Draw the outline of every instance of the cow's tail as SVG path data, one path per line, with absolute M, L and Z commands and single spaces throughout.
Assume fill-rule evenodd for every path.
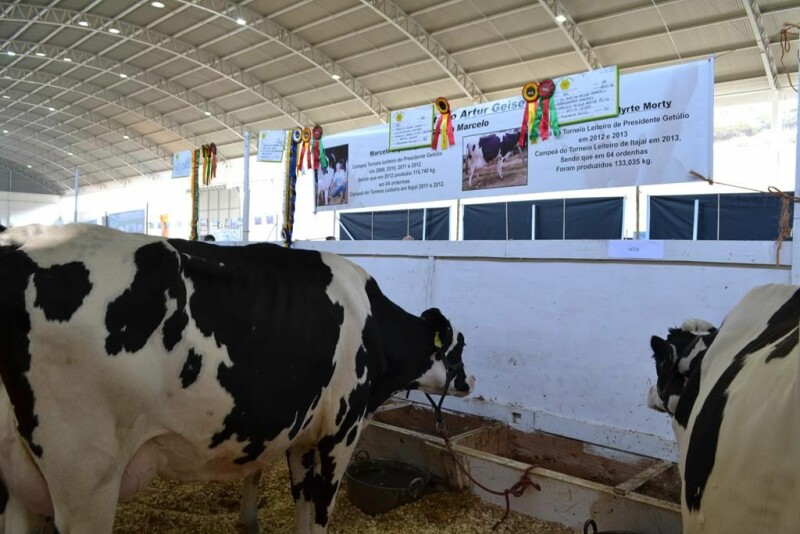
M 0 233 L 4 232 L 7 228 L 8 227 L 6 227 L 1 224 L 0 225 Z

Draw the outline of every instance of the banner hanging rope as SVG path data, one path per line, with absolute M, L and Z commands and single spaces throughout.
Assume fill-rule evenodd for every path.
M 451 146 L 455 145 L 455 139 L 453 126 L 450 114 L 451 108 L 448 100 L 443 97 L 438 97 L 435 102 L 435 106 L 440 115 L 435 124 L 434 129 L 432 145 L 433 150 L 439 149 L 439 140 L 441 136 L 441 149 L 444 150 Z
M 528 82 L 522 89 L 522 96 L 526 103 L 525 104 L 520 132 L 519 142 L 519 146 L 522 147 L 526 146 L 528 132 L 531 132 L 531 141 L 535 142 L 533 135 L 533 122 L 537 107 L 537 101 L 539 97 L 538 82 Z
M 282 231 L 282 235 L 285 247 L 290 248 L 292 244 L 292 237 L 294 221 L 294 215 L 296 200 L 296 188 L 297 172 L 299 167 L 298 158 L 298 147 L 302 142 L 302 137 L 303 131 L 299 128 L 295 128 L 287 142 L 287 146 L 288 154 L 286 166 L 286 180 L 284 196 L 284 221 Z

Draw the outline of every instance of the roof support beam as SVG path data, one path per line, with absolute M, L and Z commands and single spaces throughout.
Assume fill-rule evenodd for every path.
M 59 93 L 52 97 L 48 97 L 44 102 L 49 102 L 69 92 L 80 94 L 84 98 L 93 98 L 105 101 L 120 107 L 130 112 L 141 116 L 168 130 L 175 132 L 193 146 L 198 146 L 205 144 L 204 140 L 186 131 L 183 127 L 154 111 L 144 104 L 132 100 L 123 95 L 104 88 L 62 76 L 57 76 L 15 68 L 7 68 L 3 73 L 14 79 L 24 79 L 26 82 L 47 87 L 61 89 Z
M 71 28 L 80 31 L 90 31 L 77 24 L 78 20 L 86 20 L 92 28 L 104 28 L 113 26 L 121 31 L 117 36 L 121 43 L 125 41 L 134 41 L 175 55 L 213 71 L 218 75 L 246 88 L 265 101 L 274 106 L 295 124 L 304 126 L 313 123 L 302 112 L 267 85 L 251 75 L 245 73 L 236 66 L 224 61 L 210 53 L 188 43 L 150 29 L 96 15 L 57 8 L 4 3 L 0 3 L 0 9 L 7 10 L 7 19 L 26 21 L 36 17 L 39 23 Z
M 155 89 L 178 101 L 184 106 L 193 108 L 199 113 L 210 112 L 209 118 L 216 120 L 241 138 L 243 137 L 244 126 L 231 115 L 202 97 L 192 90 L 158 75 L 148 70 L 141 70 L 128 63 L 116 61 L 101 55 L 87 53 L 82 51 L 44 44 L 33 43 L 24 41 L 6 42 L 5 50 L 14 52 L 19 56 L 37 57 L 34 52 L 44 53 L 48 60 L 60 62 L 71 67 L 61 76 L 67 76 L 79 67 L 88 67 L 99 72 L 83 81 L 89 82 L 104 73 L 118 76 L 123 72 L 128 78 L 120 82 L 133 81 L 141 83 L 145 89 Z M 178 130 L 169 130 L 181 138 L 185 133 Z M 128 94 L 129 98 L 140 91 Z M 68 57 L 71 61 L 67 62 L 63 59 Z
M 766 77 L 771 89 L 775 90 L 779 88 L 777 68 L 775 61 L 770 49 L 770 40 L 767 34 L 762 21 L 760 8 L 754 0 L 741 0 L 747 15 L 748 22 L 754 35 L 765 71 Z
M 39 173 L 33 171 L 27 167 L 11 159 L 0 156 L 0 167 L 13 172 L 21 176 L 29 181 L 38 185 L 54 194 L 59 195 L 64 194 L 65 190 L 61 185 L 46 178 Z
M 590 70 L 603 67 L 602 66 L 590 44 L 568 12 L 564 7 L 559 0 L 539 0 L 539 3 L 561 29 L 564 34 L 568 39 L 573 47 L 579 54 L 584 65 Z
M 14 130 L 23 132 L 24 136 L 14 136 L 14 140 L 19 142 L 28 141 L 36 141 L 48 147 L 51 153 L 56 150 L 62 153 L 62 157 L 68 157 L 72 152 L 72 155 L 92 166 L 96 169 L 104 173 L 118 183 L 123 183 L 126 178 L 118 173 L 114 168 L 83 150 L 73 147 L 63 147 L 55 139 L 41 134 L 37 130 L 23 126 Z M 4 135 L 3 139 L 9 139 L 11 135 Z M 15 119 L 20 122 L 24 122 L 19 119 Z
M 60 130 L 62 123 L 55 119 L 47 117 L 41 117 L 32 121 L 27 118 L 30 114 L 24 113 L 13 117 L 5 115 L 0 109 L 0 117 L 5 124 L 13 124 L 17 122 L 25 124 L 28 130 L 33 131 L 40 135 L 53 131 L 57 135 L 47 138 L 54 142 L 64 141 L 69 144 L 68 152 L 76 152 L 75 146 L 85 142 L 97 148 L 104 151 L 121 161 L 135 172 L 147 176 L 168 169 L 171 163 L 161 160 L 157 160 L 162 168 L 155 170 L 148 167 L 145 162 L 140 161 L 111 143 L 90 134 L 78 135 L 74 128 L 70 126 L 73 131 L 67 132 Z M 24 127 L 17 127 L 11 133 L 19 132 Z M 37 125 L 44 127 L 40 129 L 30 128 Z M 27 138 L 23 136 L 15 136 L 23 140 Z M 76 141 L 70 141 L 64 137 L 70 137 Z
M 390 0 L 361 0 L 363 4 L 368 6 L 387 20 L 395 27 L 424 50 L 445 72 L 474 103 L 480 103 L 488 101 L 477 85 L 461 66 L 441 44 L 417 22 Z
M 389 109 L 348 71 L 318 48 L 301 38 L 296 32 L 292 32 L 269 18 L 265 17 L 254 11 L 228 0 L 178 0 L 184 3 L 190 3 L 194 7 L 206 10 L 217 16 L 222 17 L 234 22 L 238 19 L 243 19 L 247 28 L 255 31 L 267 38 L 283 46 L 292 52 L 304 58 L 334 79 L 349 92 L 368 107 L 373 114 L 383 122 L 388 121 Z
M 54 169 L 59 173 L 64 171 L 64 178 L 52 178 L 53 181 L 63 185 L 72 192 L 72 185 L 74 181 L 74 169 L 77 165 L 81 170 L 80 178 L 85 182 L 87 186 L 102 185 L 102 183 L 90 181 L 87 177 L 105 173 L 97 171 L 89 171 L 81 164 L 67 166 L 68 160 L 57 160 L 53 155 L 52 147 L 43 144 L 37 141 L 33 141 L 26 143 L 13 140 L 4 136 L 0 138 L 0 150 L 5 149 L 13 149 L 13 154 L 23 154 L 32 163 L 39 165 L 44 165 Z M 107 179 L 113 177 L 106 175 Z M 42 150 L 35 150 L 40 147 Z M 72 156 L 72 160 L 77 159 Z

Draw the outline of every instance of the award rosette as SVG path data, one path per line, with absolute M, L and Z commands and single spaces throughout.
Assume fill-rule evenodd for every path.
M 434 129 L 432 145 L 433 150 L 439 149 L 439 141 L 441 137 L 441 149 L 443 150 L 455 144 L 454 130 L 450 114 L 451 108 L 448 100 L 443 97 L 438 97 L 435 102 L 435 106 L 440 115 L 435 124 Z
M 325 157 L 324 148 L 322 141 L 323 130 L 321 126 L 317 125 L 312 129 L 312 139 L 313 145 L 312 149 L 313 157 L 313 169 L 316 171 L 321 167 L 324 171 L 328 166 L 327 158 Z
M 537 82 L 529 82 L 522 87 L 522 96 L 525 101 L 525 104 L 519 139 L 519 146 L 524 147 L 526 143 L 528 132 L 530 132 L 532 142 L 536 142 L 533 136 L 533 126 L 534 118 L 537 108 L 537 101 L 539 98 L 539 87 Z
M 308 169 L 312 167 L 311 154 L 311 148 L 312 130 L 308 127 L 302 128 L 300 144 L 301 143 L 299 156 L 297 164 L 297 171 L 302 171 L 304 163 L 306 164 L 305 168 Z
M 531 133 L 531 139 L 535 142 L 536 138 L 540 136 L 542 140 L 548 140 L 551 128 L 553 135 L 560 136 L 560 128 L 558 122 L 556 105 L 553 97 L 555 90 L 555 85 L 553 81 L 549 79 L 545 79 L 539 83 L 539 100 L 537 109 L 535 114 L 534 123 Z

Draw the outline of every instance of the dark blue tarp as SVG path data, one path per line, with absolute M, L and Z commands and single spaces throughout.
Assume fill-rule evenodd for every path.
M 536 240 L 559 239 L 620 239 L 622 231 L 622 219 L 623 203 L 622 198 L 592 198 L 588 199 L 558 199 L 467 205 L 464 211 L 464 240 L 531 240 L 533 206 L 536 206 Z
M 423 220 L 425 224 L 425 240 L 449 240 L 449 208 L 428 208 L 425 214 L 423 209 L 354 213 L 343 213 L 340 217 L 340 239 L 347 240 L 353 239 L 358 240 L 400 240 L 408 234 L 418 240 L 423 240 Z

